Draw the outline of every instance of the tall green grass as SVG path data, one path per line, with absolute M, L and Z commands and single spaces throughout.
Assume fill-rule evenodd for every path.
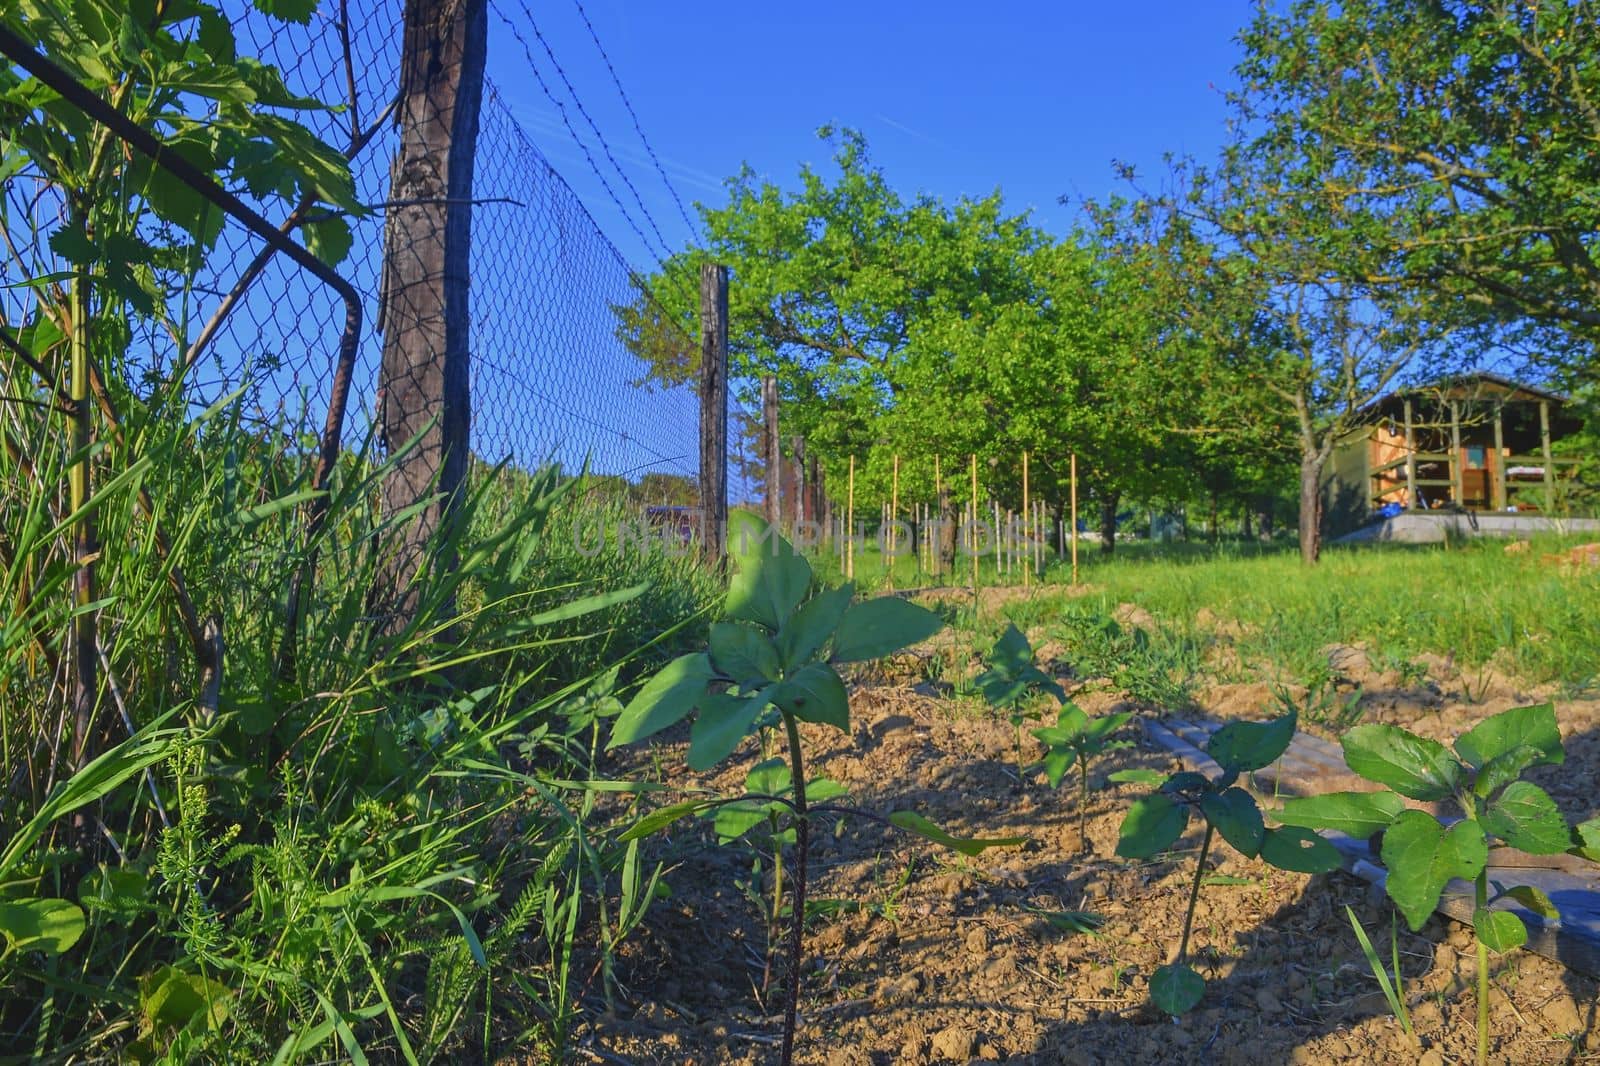
M 314 541 L 304 533 L 309 471 L 299 425 L 255 423 L 237 396 L 195 417 L 182 403 L 123 401 L 125 435 L 95 453 L 103 674 L 94 732 L 101 759 L 73 773 L 63 667 L 71 615 L 63 470 L 69 461 L 61 417 L 47 408 L 1 403 L 0 499 L 5 627 L 0 630 L 0 725 L 8 782 L 0 803 L 0 929 L 0 1048 L 29 1061 L 322 1061 L 336 1057 L 438 1062 L 540 1048 L 559 1056 L 580 994 L 608 992 L 573 968 L 576 957 L 604 959 L 642 914 L 653 883 L 635 848 L 609 840 L 591 779 L 603 720 L 618 707 L 612 693 L 648 659 L 694 637 L 694 618 L 717 592 L 713 577 L 664 553 L 578 555 L 565 527 L 616 511 L 552 472 L 477 469 L 462 520 L 434 550 L 461 558 L 459 570 L 423 573 L 418 617 L 397 634 L 373 625 L 371 590 L 402 519 L 374 509 L 385 463 L 360 450 L 343 457 L 329 491 L 328 521 Z M 174 603 L 178 573 L 201 618 L 219 619 L 226 649 L 216 712 L 196 704 L 201 678 Z M 286 590 L 313 551 L 321 558 L 291 666 L 281 658 Z M 18 940 L 18 930 L 42 913 L 54 921 L 51 937 Z

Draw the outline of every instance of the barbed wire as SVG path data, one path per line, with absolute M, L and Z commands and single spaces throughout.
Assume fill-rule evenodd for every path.
M 632 122 L 634 129 L 663 183 L 672 197 L 681 218 L 692 237 L 697 234 L 698 228 L 691 218 L 676 188 L 669 178 L 661 162 L 642 127 L 639 118 L 607 52 L 581 1 L 573 0 L 577 10 L 611 77 L 613 83 Z
M 596 163 L 586 144 L 581 140 L 568 118 L 565 103 L 555 96 L 541 72 L 525 37 L 513 21 L 495 4 L 493 8 L 522 47 L 530 69 L 544 94 L 557 109 L 569 134 L 583 151 L 592 168 L 613 201 L 665 272 L 665 260 L 671 258 L 670 246 L 635 186 L 617 160 L 609 143 L 584 105 L 564 67 L 560 64 L 526 3 L 519 1 L 519 6 L 532 32 L 561 81 L 578 112 L 586 122 L 601 150 L 622 182 L 628 189 L 658 244 L 653 248 L 624 208 Z

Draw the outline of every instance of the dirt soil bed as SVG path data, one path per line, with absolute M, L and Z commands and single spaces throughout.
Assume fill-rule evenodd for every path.
M 1112 857 L 1122 815 L 1140 788 L 1103 784 L 1106 772 L 1135 767 L 1171 771 L 1176 761 L 1142 744 L 1096 762 L 1084 853 L 1073 790 L 1050 791 L 1041 777 L 1019 784 L 1010 724 L 971 707 L 884 682 L 856 689 L 853 739 L 820 727 L 807 730 L 813 770 L 846 784 L 854 804 L 879 813 L 911 808 L 964 835 L 1027 835 L 1030 844 L 969 859 L 859 820 L 815 831 L 812 899 L 844 901 L 809 924 L 799 1061 L 835 1065 L 944 1062 L 1129 1063 L 1448 1063 L 1471 1060 L 1475 1047 L 1474 956 L 1468 930 L 1435 916 L 1419 935 L 1400 933 L 1406 988 L 1421 1046 L 1409 1041 L 1392 1019 L 1345 916 L 1349 904 L 1387 955 L 1390 905 L 1345 874 L 1311 877 L 1277 871 L 1222 848 L 1199 899 L 1191 954 L 1210 981 L 1201 1007 L 1175 1022 L 1146 1004 L 1148 979 L 1175 951 L 1199 833 L 1193 829 L 1165 862 L 1131 863 Z M 777 951 L 768 971 L 766 929 L 757 907 L 734 883 L 749 879 L 754 851 L 742 843 L 719 847 L 705 824 L 683 824 L 653 846 L 668 866 L 671 892 L 625 949 L 618 974 L 631 995 L 612 1012 L 590 1017 L 579 1033 L 579 1059 L 647 1063 L 765 1063 L 775 1061 L 783 994 Z M 1529 953 L 1494 960 L 1492 1021 L 1496 1062 L 1600 1061 L 1595 982 Z M 1371 696 L 1370 715 L 1450 738 L 1479 717 L 1536 693 L 1488 691 L 1481 677 L 1468 704 L 1446 676 L 1432 676 Z M 1571 759 L 1541 777 L 1571 816 L 1596 814 L 1599 702 L 1584 699 L 1558 704 Z M 1203 709 L 1223 716 L 1267 712 L 1264 687 L 1247 692 L 1225 686 L 1201 694 Z M 1105 918 L 1095 935 L 1057 933 L 1037 912 L 1093 909 Z M 722 772 L 690 782 L 736 793 L 757 755 L 750 744 Z M 1092 714 L 1118 708 L 1115 695 L 1086 689 L 1077 698 Z M 681 745 L 660 751 L 668 767 L 682 767 Z M 1366 693 L 1386 691 L 1368 677 Z

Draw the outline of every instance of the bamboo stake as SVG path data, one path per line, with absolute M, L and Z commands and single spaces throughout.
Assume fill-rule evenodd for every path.
M 930 571 L 935 574 L 942 574 L 942 535 L 939 538 L 941 543 L 930 547 Z M 939 456 L 936 452 L 934 459 L 935 493 L 935 507 L 939 504 L 943 497 L 941 462 Z M 946 516 L 941 508 L 937 518 L 942 522 Z
M 849 461 L 849 469 L 846 514 L 847 525 L 845 555 L 845 574 L 847 580 L 854 580 L 854 533 L 855 529 L 854 514 L 855 479 L 856 458 L 852 455 Z
M 1077 467 L 1076 456 L 1073 452 L 1070 459 L 1070 523 L 1071 583 L 1075 586 L 1078 582 L 1078 518 Z
M 978 487 L 976 454 L 972 453 L 970 457 L 971 499 L 970 509 L 972 518 L 969 523 L 970 535 L 970 548 L 972 563 L 972 581 L 975 604 L 977 599 L 979 583 L 977 540 Z
M 1031 517 L 1031 511 L 1029 487 L 1029 452 L 1025 449 L 1022 454 L 1022 493 L 1023 533 L 1025 541 Z M 1023 567 L 1023 585 L 1025 589 L 1029 586 L 1033 552 L 1030 544 L 1026 549 L 1029 557 L 1028 564 Z

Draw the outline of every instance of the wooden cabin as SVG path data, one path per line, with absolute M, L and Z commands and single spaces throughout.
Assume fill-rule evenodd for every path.
M 1564 514 L 1562 504 L 1571 488 L 1578 459 L 1553 455 L 1552 444 L 1582 428 L 1566 396 L 1486 372 L 1476 372 L 1432 385 L 1391 393 L 1368 406 L 1363 424 L 1338 441 L 1324 474 L 1324 527 L 1333 536 L 1354 530 L 1375 518 L 1407 511 Z

